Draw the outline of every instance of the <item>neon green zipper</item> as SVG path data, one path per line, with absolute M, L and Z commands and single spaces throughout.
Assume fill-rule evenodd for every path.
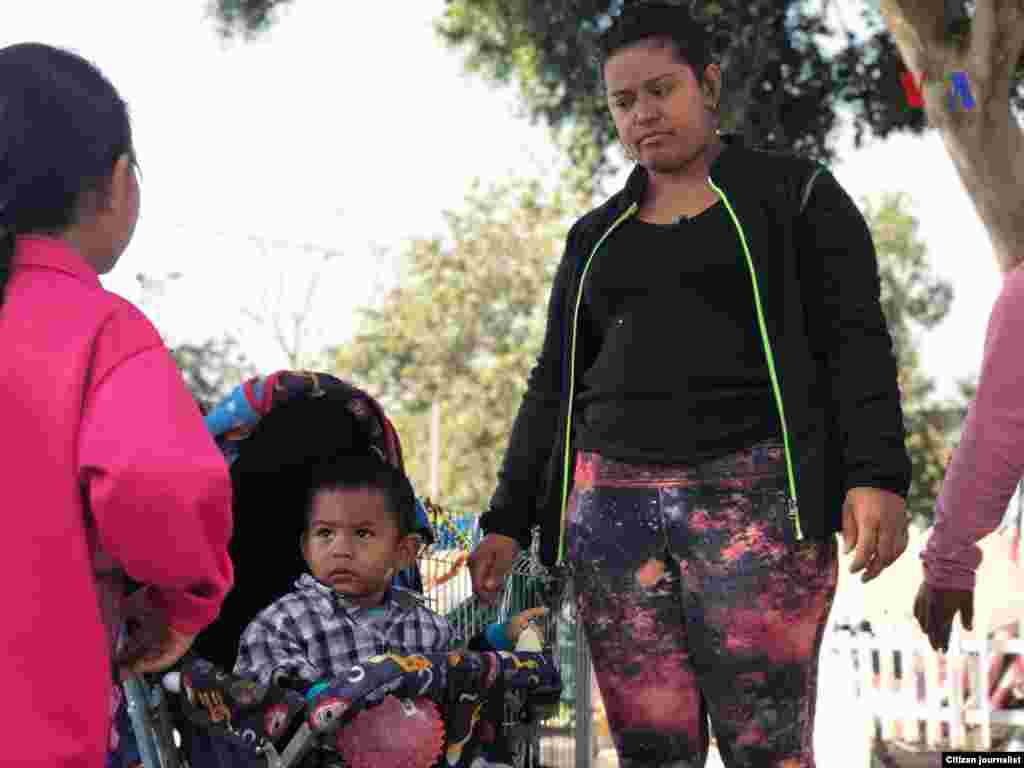
M 766 356 L 773 392 L 781 423 L 789 489 L 788 513 L 794 524 L 797 540 L 804 540 L 804 535 L 800 521 L 795 476 L 783 403 L 775 365 L 774 356 L 768 334 L 755 269 L 742 226 L 725 194 L 709 177 L 709 183 L 724 204 L 737 231 L 751 278 L 759 329 Z M 563 561 L 569 481 L 572 466 L 570 454 L 573 404 L 575 393 L 575 364 L 578 317 L 583 294 L 583 286 L 593 258 L 609 236 L 627 219 L 636 213 L 639 207 L 635 202 L 616 219 L 595 245 L 585 264 L 579 281 L 571 331 L 569 393 L 563 461 L 563 480 L 558 562 Z
M 564 555 L 565 519 L 567 508 L 569 480 L 571 468 L 570 448 L 572 419 L 575 390 L 575 369 L 576 341 L 579 311 L 583 294 L 583 286 L 592 261 L 598 250 L 609 236 L 627 219 L 638 211 L 639 205 L 634 202 L 626 211 L 617 218 L 597 242 L 586 262 L 579 281 L 571 331 L 570 350 L 570 378 L 564 453 L 562 498 L 561 503 L 561 516 L 558 557 L 557 562 L 561 563 Z
M 743 229 L 725 193 L 708 177 L 709 184 L 719 196 L 726 208 L 736 228 L 745 257 L 751 279 L 759 329 L 766 356 L 770 378 L 782 428 L 783 442 L 790 496 L 788 503 L 789 516 L 793 523 L 798 541 L 804 539 L 800 518 L 794 468 L 791 454 L 789 437 L 783 402 L 777 376 L 774 356 L 766 326 L 755 268 L 747 243 Z

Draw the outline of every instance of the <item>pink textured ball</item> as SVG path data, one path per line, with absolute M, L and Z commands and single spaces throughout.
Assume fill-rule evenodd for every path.
M 337 747 L 349 768 L 430 768 L 440 757 L 444 742 L 444 728 L 437 706 L 429 699 L 401 700 L 389 695 L 380 704 L 359 712 L 352 721 L 340 729 L 337 736 Z

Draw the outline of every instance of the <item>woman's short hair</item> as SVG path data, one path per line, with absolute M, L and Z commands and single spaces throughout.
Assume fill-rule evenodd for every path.
M 663 2 L 652 2 L 627 6 L 613 21 L 611 25 L 598 39 L 598 54 L 600 69 L 602 73 L 608 60 L 620 50 L 645 40 L 660 39 L 673 46 L 676 56 L 691 67 L 699 83 L 703 80 L 704 69 L 712 60 L 712 36 L 704 25 L 696 21 L 686 7 Z

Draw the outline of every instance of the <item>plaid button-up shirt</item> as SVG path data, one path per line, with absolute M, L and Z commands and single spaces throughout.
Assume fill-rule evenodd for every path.
M 252 621 L 241 638 L 235 673 L 267 683 L 279 675 L 295 676 L 310 682 L 339 676 L 353 666 L 365 662 L 372 656 L 390 652 L 410 654 L 446 651 L 457 646 L 461 640 L 452 625 L 440 615 L 428 609 L 416 593 L 392 586 L 385 597 L 383 615 L 372 617 L 373 611 L 359 608 L 307 573 L 295 582 L 296 589 L 274 602 Z

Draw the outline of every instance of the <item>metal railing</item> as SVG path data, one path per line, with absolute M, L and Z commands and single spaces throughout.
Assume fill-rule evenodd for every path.
M 562 677 L 563 692 L 557 712 L 539 725 L 536 738 L 519 763 L 525 768 L 591 768 L 593 757 L 593 743 L 591 687 L 591 660 L 581 627 L 576 619 L 575 603 L 570 588 L 543 622 L 545 648 L 553 652 Z M 430 607 L 448 618 L 467 641 L 491 622 L 504 621 L 519 611 L 546 604 L 547 570 L 539 565 L 535 552 L 523 555 L 516 563 L 506 583 L 504 594 L 497 607 L 486 607 L 474 597 L 467 565 L 469 552 L 480 538 L 476 531 L 469 537 L 457 542 L 449 538 L 443 539 L 447 547 L 433 546 L 425 551 L 420 560 L 425 596 Z

